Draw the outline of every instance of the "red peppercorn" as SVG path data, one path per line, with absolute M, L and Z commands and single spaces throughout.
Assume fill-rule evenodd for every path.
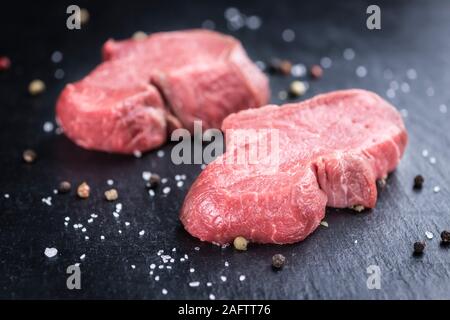
M 0 71 L 7 70 L 10 68 L 11 62 L 9 58 L 5 56 L 0 56 Z
M 323 74 L 323 69 L 318 65 L 313 65 L 310 69 L 310 73 L 313 78 L 316 79 L 321 78 Z

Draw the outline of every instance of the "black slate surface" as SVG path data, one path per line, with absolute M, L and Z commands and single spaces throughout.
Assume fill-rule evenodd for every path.
M 89 24 L 80 31 L 70 31 L 65 28 L 67 2 L 16 2 L 2 5 L 0 25 L 0 55 L 8 55 L 12 61 L 12 69 L 0 73 L 0 298 L 93 298 L 208 299 L 210 292 L 218 299 L 336 299 L 340 298 L 367 299 L 450 298 L 450 248 L 440 245 L 439 233 L 445 228 L 450 229 L 449 168 L 450 153 L 449 114 L 440 111 L 440 104 L 450 105 L 450 3 L 446 1 L 375 1 L 382 9 L 382 31 L 368 31 L 365 26 L 367 1 L 312 1 L 308 3 L 273 1 L 226 2 L 222 1 L 151 1 L 146 2 L 78 1 L 79 6 L 88 8 L 91 15 Z M 153 151 L 139 159 L 87 151 L 76 146 L 63 135 L 43 132 L 43 123 L 54 120 L 54 103 L 65 83 L 79 79 L 100 62 L 100 47 L 108 37 L 127 38 L 136 30 L 151 32 L 198 27 L 207 19 L 214 20 L 217 30 L 233 35 L 242 40 L 252 59 L 266 61 L 275 56 L 310 65 L 327 56 L 333 61 L 320 81 L 309 81 L 310 89 L 304 98 L 335 89 L 357 87 L 370 89 L 386 97 L 389 87 L 408 83 L 411 92 L 396 90 L 391 102 L 404 113 L 410 139 L 406 154 L 398 168 L 389 178 L 387 188 L 380 193 L 376 209 L 358 215 L 345 210 L 329 210 L 326 217 L 330 227 L 321 227 L 303 242 L 293 245 L 252 245 L 247 252 L 239 253 L 230 248 L 223 249 L 197 240 L 184 231 L 178 219 L 178 212 L 184 196 L 201 169 L 193 165 L 174 166 L 170 161 L 170 145 L 164 146 L 165 156 L 161 158 Z M 239 8 L 244 14 L 261 16 L 263 24 L 259 30 L 228 31 L 223 13 L 230 5 Z M 141 175 L 146 169 L 169 179 L 170 193 L 152 198 L 146 193 Z M 70 180 L 74 185 L 87 180 L 92 188 L 92 197 L 82 202 L 74 194 L 54 195 L 53 190 L 61 180 Z M 114 179 L 123 207 L 119 220 L 113 217 L 114 205 L 103 199 L 107 179 Z M 66 267 L 81 261 L 82 290 L 66 289 Z M 162 249 L 176 259 L 172 270 L 155 270 L 153 276 L 149 275 L 151 263 L 161 264 L 157 251 Z M 381 271 L 381 290 L 368 290 L 366 267 L 377 264 Z M 271 75 L 272 102 L 279 103 L 278 92 L 286 87 L 292 79 Z M 36 77 L 46 81 L 47 91 L 39 97 L 30 97 L 27 92 L 28 83 Z M 426 253 L 421 257 L 412 256 L 412 242 L 425 238 L 425 231 L 431 231 L 435 238 L 427 241 Z M 284 271 L 276 273 L 270 269 L 271 255 L 283 253 L 288 261 Z M 38 151 L 38 161 L 31 165 L 22 162 L 21 153 L 26 147 Z M 422 192 L 412 191 L 413 177 L 420 172 L 426 178 Z M 296 38 L 291 44 L 282 41 L 281 34 L 286 27 L 295 30 Z M 51 63 L 50 56 L 56 49 L 64 54 L 63 62 L 57 64 Z M 175 187 L 175 174 L 187 174 L 187 182 L 182 188 Z M 44 255 L 45 247 L 56 247 L 59 252 L 57 258 L 49 259 Z M 357 56 L 349 62 L 343 58 L 344 48 L 353 48 Z M 367 76 L 359 79 L 354 72 L 359 65 L 367 68 Z M 417 71 L 417 80 L 409 80 L 406 74 L 411 67 Z M 64 79 L 56 80 L 53 73 L 60 67 L 65 73 Z M 73 223 L 81 223 L 88 229 L 85 233 L 72 227 Z M 40 199 L 52 195 L 52 206 L 45 205 Z M 92 224 L 86 223 L 92 212 L 99 216 Z M 189 281 L 201 281 L 199 288 L 189 288 Z M 189 259 L 183 263 L 178 260 L 187 253 Z M 69 226 L 64 226 L 65 216 L 70 217 Z M 429 157 L 421 156 L 424 149 L 429 151 Z M 433 192 L 434 186 L 440 186 L 440 193 Z M 436 164 L 430 164 L 430 157 L 436 157 Z M 220 275 L 228 277 L 226 282 L 221 282 Z M 162 295 L 162 288 L 168 289 L 168 295 Z M 140 230 L 145 230 L 145 236 L 137 235 Z M 247 277 L 239 282 L 240 274 Z

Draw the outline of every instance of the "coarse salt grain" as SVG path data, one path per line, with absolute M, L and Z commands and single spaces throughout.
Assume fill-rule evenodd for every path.
M 44 252 L 45 255 L 49 258 L 51 258 L 57 255 L 58 251 L 56 248 L 46 248 Z
M 439 107 L 440 112 L 444 114 L 447 113 L 447 106 L 445 104 L 441 104 Z
M 440 192 L 440 187 L 439 186 L 435 186 L 433 189 L 434 192 L 436 193 Z
M 215 300 L 215 295 L 213 294 L 209 294 L 209 299 L 211 300 Z
M 225 276 L 220 276 L 220 278 L 222 282 L 226 282 L 227 281 L 227 277 Z
M 224 265 L 226 266 L 224 267 L 229 267 L 229 262 L 227 261 L 225 261 Z
M 145 230 L 141 230 L 139 233 L 139 236 L 143 236 L 145 234 Z
M 155 276 L 154 280 L 157 281 L 161 280 L 160 279 L 160 276 Z
M 152 189 L 151 188 L 148 192 L 151 197 L 154 197 L 155 195 L 155 191 Z
M 83 254 L 80 256 L 80 260 L 84 260 L 86 256 L 87 255 Z
M 195 269 L 194 268 L 190 268 L 189 272 L 190 270 L 190 273 L 194 273 L 195 271 Z
M 101 240 L 105 240 L 105 236 L 101 235 L 100 238 Z
M 343 51 L 343 55 L 344 59 L 349 61 L 354 59 L 355 57 L 355 51 L 351 48 L 347 48 Z
M 54 124 L 52 122 L 48 121 L 44 123 L 43 128 L 44 132 L 48 132 L 46 133 L 53 131 L 54 127 Z
M 65 219 L 65 221 L 70 221 L 70 217 L 66 216 Z
M 85 240 L 89 240 L 89 236 L 85 236 Z
M 133 151 L 133 155 L 137 158 L 141 158 L 142 156 L 142 152 L 138 150 L 134 150 L 136 151 Z
M 429 162 L 432 164 L 436 164 L 437 161 L 435 157 L 430 157 Z
M 143 171 L 142 174 L 142 176 L 143 180 L 147 181 L 150 180 L 151 176 L 151 172 L 147 171 Z
M 107 185 L 112 186 L 114 183 L 115 182 L 111 179 L 108 179 L 107 181 Z
M 361 78 L 365 77 L 367 74 L 367 69 L 363 66 L 358 66 L 356 69 L 356 75 Z
M 192 281 L 194 282 L 190 282 L 189 285 L 191 287 L 197 287 L 201 284 L 200 283 L 199 281 Z
M 282 39 L 286 42 L 291 42 L 295 40 L 295 32 L 291 29 L 285 29 L 282 33 Z
M 159 150 L 157 153 L 157 156 L 160 158 L 164 157 L 165 153 L 163 150 Z
M 422 156 L 424 157 L 428 157 L 429 153 L 427 149 L 424 149 L 422 152 Z
M 181 188 L 182 186 L 183 188 L 184 182 L 182 181 L 178 181 L 177 183 L 177 187 Z
M 151 268 L 152 270 L 156 268 L 156 265 L 155 264 L 151 264 L 150 266 L 150 270 Z
M 137 267 L 135 265 L 131 265 L 131 268 L 134 269 Z
M 8 199 L 9 197 L 10 199 L 10 195 L 6 193 L 4 194 L 4 198 Z
M 240 275 L 239 277 L 239 281 L 244 281 L 246 278 L 246 276 L 244 275 Z
M 207 287 L 211 287 L 212 285 L 212 283 L 210 282 L 208 282 L 206 283 Z
M 325 69 L 327 69 L 331 67 L 332 65 L 332 60 L 328 57 L 322 57 L 320 61 L 320 65 Z
M 431 240 L 431 238 L 432 240 L 434 236 L 432 232 L 428 231 L 426 231 L 425 234 L 427 238 Z
M 163 193 L 166 194 L 168 194 L 171 190 L 171 188 L 170 187 L 166 187 L 163 189 Z
M 167 295 L 168 293 L 167 289 L 162 289 L 162 293 L 163 295 Z
M 199 251 L 201 249 L 197 246 L 193 248 L 195 249 L 193 250 Z
M 113 216 L 116 218 L 118 218 L 120 216 L 117 212 L 113 212 Z
M 321 221 L 320 224 L 325 227 L 328 227 L 329 226 L 327 221 Z
M 411 68 L 412 69 L 407 70 L 407 74 L 406 72 L 407 77 L 411 80 L 413 80 L 417 79 L 417 74 L 416 70 Z
M 93 222 L 93 218 L 89 218 L 87 221 L 88 223 L 92 223 Z
M 125 226 L 129 226 L 130 224 L 130 222 L 125 222 Z

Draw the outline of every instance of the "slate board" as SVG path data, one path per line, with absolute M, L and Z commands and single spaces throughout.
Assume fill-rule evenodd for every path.
M 439 245 L 439 231 L 450 228 L 449 179 L 450 142 L 449 115 L 439 111 L 440 104 L 450 105 L 450 3 L 446 1 L 377 1 L 382 11 L 382 31 L 370 31 L 365 28 L 367 1 L 313 1 L 309 3 L 261 1 L 230 2 L 220 1 L 132 1 L 79 1 L 80 6 L 88 8 L 92 17 L 83 30 L 70 31 L 65 28 L 67 1 L 60 1 L 45 5 L 35 2 L 16 1 L 2 4 L 2 11 L 7 13 L 0 22 L 1 53 L 12 57 L 12 69 L 0 74 L 0 181 L 0 298 L 102 298 L 207 299 L 211 292 L 218 299 L 373 299 L 450 298 L 450 249 Z M 129 38 L 137 29 L 151 32 L 199 27 L 208 19 L 215 21 L 217 29 L 241 39 L 253 60 L 266 61 L 275 56 L 310 65 L 316 63 L 324 56 L 332 58 L 332 66 L 319 81 L 310 81 L 310 89 L 305 98 L 335 89 L 357 87 L 370 89 L 385 97 L 390 86 L 409 84 L 410 92 L 396 91 L 392 103 L 408 114 L 405 119 L 410 139 L 406 154 L 398 168 L 389 178 L 387 188 L 380 193 L 376 210 L 357 215 L 345 210 L 329 210 L 326 217 L 330 227 L 321 227 L 303 242 L 293 245 L 252 245 L 247 252 L 239 253 L 230 248 L 223 249 L 197 240 L 184 231 L 178 219 L 178 213 L 187 190 L 201 170 L 199 166 L 190 165 L 176 166 L 170 163 L 170 145 L 164 146 L 165 156 L 160 158 L 152 151 L 140 159 L 87 151 L 76 146 L 63 135 L 43 132 L 45 121 L 53 121 L 55 101 L 64 84 L 79 79 L 100 62 L 100 47 L 107 38 Z M 261 16 L 263 24 L 259 30 L 228 31 L 223 14 L 226 8 L 236 5 L 244 14 Z M 145 169 L 169 178 L 170 194 L 151 199 L 144 188 L 141 174 Z M 61 180 L 70 180 L 74 185 L 85 180 L 92 186 L 92 195 L 87 201 L 80 201 L 73 195 L 53 195 L 53 190 Z M 123 207 L 119 220 L 113 217 L 114 205 L 103 200 L 107 179 L 114 179 Z M 81 261 L 82 290 L 66 289 L 66 267 Z M 160 281 L 149 275 L 150 263 L 161 264 L 156 252 L 161 249 L 176 258 L 172 270 L 154 270 Z M 368 290 L 366 268 L 375 264 L 381 269 L 381 290 Z M 423 239 L 428 229 L 436 238 L 427 241 L 426 253 L 420 259 L 412 256 L 412 242 Z M 272 102 L 279 103 L 278 92 L 285 89 L 292 79 L 271 75 Z M 34 77 L 46 81 L 47 91 L 38 98 L 27 95 L 28 84 Z M 282 252 L 287 258 L 287 267 L 276 274 L 270 267 L 271 255 Z M 34 148 L 40 155 L 34 165 L 23 164 L 20 153 L 26 148 Z M 411 187 L 414 176 L 420 172 L 426 179 L 422 192 L 414 192 Z M 285 43 L 280 36 L 285 28 L 294 29 L 296 37 L 292 43 Z M 63 62 L 57 64 L 51 63 L 50 56 L 56 49 L 64 54 Z M 57 258 L 49 259 L 44 256 L 45 247 L 56 247 L 59 251 Z M 181 188 L 175 187 L 175 174 L 187 174 L 186 184 Z M 344 48 L 353 48 L 357 56 L 349 62 L 342 57 Z M 357 78 L 355 71 L 359 65 L 367 69 L 367 77 Z M 412 81 L 405 76 L 410 68 L 417 70 L 418 78 Z M 54 73 L 59 67 L 66 73 L 63 80 L 54 79 Z M 86 234 L 71 227 L 75 223 L 82 223 L 87 229 Z M 46 206 L 40 199 L 52 195 L 53 206 Z M 91 224 L 86 223 L 92 212 L 100 216 Z M 200 288 L 189 288 L 189 281 L 201 281 Z M 429 164 L 430 155 L 436 158 L 436 165 Z M 69 226 L 64 226 L 65 216 L 71 217 Z M 183 263 L 178 260 L 187 253 L 189 259 Z M 388 69 L 392 71 L 393 79 L 386 79 Z M 440 186 L 441 192 L 433 193 L 433 186 Z M 429 151 L 429 158 L 421 156 L 424 149 Z M 147 231 L 142 238 L 137 234 L 140 230 Z M 226 282 L 221 282 L 220 275 L 228 277 Z M 162 288 L 168 289 L 168 295 L 162 295 Z M 84 262 L 78 257 L 86 253 Z M 237 280 L 243 273 L 245 281 Z

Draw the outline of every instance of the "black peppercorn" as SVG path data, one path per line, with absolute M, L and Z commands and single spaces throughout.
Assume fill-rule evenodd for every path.
M 67 181 L 63 181 L 59 184 L 58 191 L 60 193 L 65 193 L 69 192 L 71 188 L 71 184 Z
M 444 244 L 450 244 L 450 231 L 445 230 L 443 231 L 442 231 L 441 235 L 441 239 Z
M 146 188 L 150 189 L 154 189 L 160 184 L 161 180 L 160 176 L 156 174 L 151 174 L 151 175 L 149 179 L 146 183 Z
M 277 270 L 281 269 L 284 266 L 286 259 L 282 254 L 275 254 L 272 258 L 272 267 Z
M 417 190 L 419 189 L 423 189 L 422 188 L 424 182 L 424 179 L 422 175 L 417 175 L 414 179 L 414 183 L 413 188 Z
M 414 243 L 414 254 L 416 254 L 418 255 L 422 254 L 426 246 L 425 242 L 421 241 L 419 241 Z

